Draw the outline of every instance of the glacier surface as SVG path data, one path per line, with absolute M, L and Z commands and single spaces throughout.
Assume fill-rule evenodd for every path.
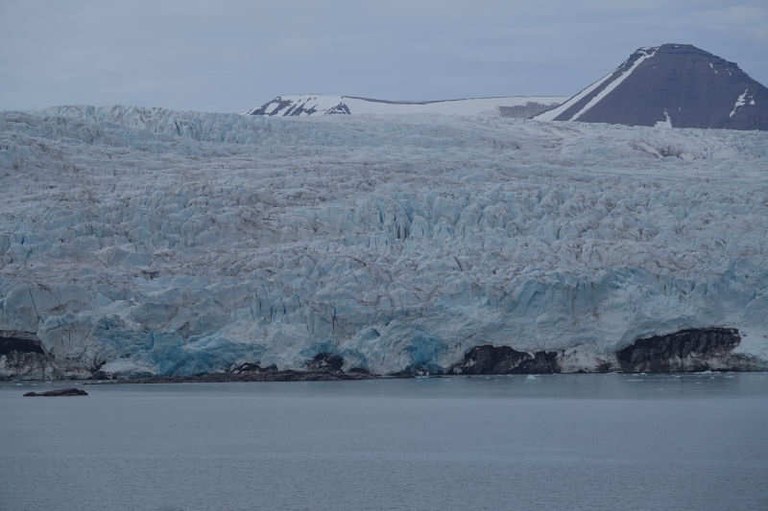
M 86 375 L 96 369 L 117 374 L 186 375 L 223 370 L 242 362 L 276 363 L 280 368 L 299 368 L 318 352 L 342 354 L 346 365 L 383 373 L 416 366 L 449 366 L 478 344 L 508 345 L 520 350 L 565 349 L 570 370 L 589 369 L 639 337 L 714 325 L 737 327 L 743 336 L 739 351 L 768 360 L 768 133 L 553 123 L 483 116 L 337 116 L 288 119 L 122 107 L 61 107 L 39 112 L 0 112 L 0 329 L 36 333 L 65 375 Z

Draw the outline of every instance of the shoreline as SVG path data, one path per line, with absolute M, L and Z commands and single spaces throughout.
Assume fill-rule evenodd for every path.
M 156 384 L 209 383 L 312 382 L 327 382 L 416 379 L 461 378 L 481 378 L 505 376 L 533 377 L 565 375 L 604 375 L 608 374 L 632 376 L 674 376 L 755 373 L 768 373 L 766 369 L 749 370 L 737 369 L 720 369 L 714 370 L 675 372 L 624 372 L 620 371 L 592 372 L 585 371 L 564 373 L 504 373 L 482 374 L 426 374 L 422 375 L 396 374 L 328 373 L 289 370 L 266 374 L 235 375 L 223 373 L 215 373 L 191 376 L 162 376 L 127 378 L 89 379 L 0 380 L 0 384 L 23 386 L 45 384 L 57 385 L 62 384 L 87 386 L 129 384 L 151 385 Z

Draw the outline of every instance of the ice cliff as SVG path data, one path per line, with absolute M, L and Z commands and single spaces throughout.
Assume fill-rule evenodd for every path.
M 224 370 L 250 361 L 298 369 L 319 352 L 342 355 L 346 365 L 383 373 L 414 367 L 451 367 L 476 345 L 509 346 L 517 350 L 564 350 L 571 370 L 590 369 L 637 339 L 690 328 L 725 327 L 740 331 L 739 352 L 768 361 L 768 133 L 553 123 L 484 117 L 318 117 L 294 119 L 174 112 L 161 109 L 66 107 L 40 112 L 0 112 L 0 330 L 33 335 L 56 366 L 55 375 L 86 376 L 93 373 L 182 375 Z

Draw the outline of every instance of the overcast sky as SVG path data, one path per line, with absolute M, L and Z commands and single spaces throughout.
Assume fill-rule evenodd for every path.
M 737 63 L 756 80 L 768 85 L 768 1 L 686 0 L 533 0 L 430 0 L 327 1 L 256 0 L 242 1 L 148 0 L 70 0 L 66 1 L 0 0 L 0 109 L 22 109 L 64 104 L 130 104 L 205 111 L 240 112 L 282 93 L 334 93 L 412 100 L 527 94 L 542 95 L 570 95 L 615 67 L 636 48 L 668 42 L 690 43 Z

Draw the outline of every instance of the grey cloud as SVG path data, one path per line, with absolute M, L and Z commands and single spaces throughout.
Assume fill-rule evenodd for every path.
M 199 110 L 240 111 L 279 93 L 304 91 L 362 94 L 404 99 L 425 99 L 506 94 L 571 94 L 613 67 L 636 47 L 667 42 L 689 42 L 738 62 L 757 80 L 768 81 L 768 64 L 764 55 L 765 9 L 761 1 L 743 2 L 684 0 L 670 4 L 655 0 L 621 2 L 597 0 L 575 3 L 570 1 L 434 0 L 396 0 L 388 2 L 270 0 L 209 2 L 181 0 L 116 2 L 72 0 L 66 2 L 6 0 L 0 3 L 0 108 L 35 108 L 56 104 L 89 103 L 96 104 L 129 103 Z

